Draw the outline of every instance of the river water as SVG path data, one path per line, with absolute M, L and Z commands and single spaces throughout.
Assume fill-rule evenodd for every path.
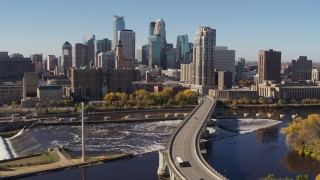
M 242 117 L 243 113 L 249 113 L 253 115 L 260 112 L 266 116 L 266 112 L 271 112 L 275 115 L 275 119 L 282 120 L 281 124 L 269 128 L 246 134 L 213 141 L 210 146 L 206 158 L 210 164 L 222 174 L 227 176 L 230 179 L 258 179 L 271 173 L 283 178 L 288 177 L 293 178 L 297 175 L 308 174 L 311 180 L 320 172 L 320 163 L 313 159 L 299 156 L 288 149 L 285 143 L 285 137 L 279 133 L 280 129 L 288 124 L 292 120 L 291 115 L 294 114 L 304 117 L 318 111 L 315 109 L 289 109 L 278 110 L 262 109 L 258 110 L 254 109 L 222 110 L 218 111 L 221 117 L 230 117 L 235 111 L 238 117 Z M 134 179 L 157 179 L 158 155 L 157 150 L 164 147 L 166 140 L 174 129 L 181 121 L 166 121 L 162 122 L 141 123 L 123 124 L 107 124 L 102 126 L 98 125 L 90 125 L 87 129 L 88 138 L 87 142 L 90 149 L 93 153 L 108 152 L 133 152 L 140 155 L 133 158 L 111 162 L 101 165 L 84 169 L 81 168 L 44 175 L 25 178 L 30 180 L 45 179 Z M 80 127 L 71 126 L 36 128 L 28 134 L 38 137 L 36 141 L 42 149 L 63 144 L 75 153 L 79 153 L 80 147 Z M 278 118 L 280 114 L 286 114 L 286 117 L 282 119 Z
M 319 161 L 306 157 L 301 157 L 287 147 L 285 143 L 285 136 L 279 133 L 280 129 L 288 125 L 288 123 L 292 121 L 292 114 L 297 114 L 301 117 L 306 118 L 309 114 L 316 113 L 317 109 L 273 109 L 267 111 L 274 114 L 274 118 L 283 122 L 278 125 L 264 129 L 258 130 L 252 133 L 236 136 L 226 138 L 215 141 L 212 141 L 211 145 L 209 148 L 206 158 L 210 165 L 214 167 L 216 170 L 230 179 L 258 179 L 272 173 L 277 177 L 283 178 L 288 177 L 295 179 L 296 175 L 301 175 L 308 174 L 310 179 L 314 179 L 315 176 L 320 173 L 320 165 Z M 253 117 L 257 112 L 266 116 L 267 109 L 242 109 L 234 110 L 220 110 L 220 116 L 224 116 L 226 117 L 235 112 L 236 112 L 238 117 L 242 117 L 244 113 L 248 113 Z M 287 114 L 284 118 L 280 120 L 280 114 Z

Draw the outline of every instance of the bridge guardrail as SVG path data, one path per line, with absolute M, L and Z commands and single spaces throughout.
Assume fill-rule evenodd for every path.
M 208 164 L 207 162 L 203 157 L 201 153 L 200 147 L 200 143 L 201 133 L 202 132 L 201 129 L 206 128 L 206 123 L 207 119 L 203 124 L 200 130 L 197 134 L 196 139 L 196 150 L 198 157 L 205 166 L 217 176 L 222 180 L 227 180 L 227 178 L 222 175 Z M 215 109 L 216 105 L 216 102 L 215 104 L 211 109 L 209 115 L 212 113 L 213 109 Z M 210 98 L 214 100 L 213 98 L 209 97 Z
M 172 142 L 176 136 L 177 134 L 182 128 L 186 123 L 189 118 L 198 110 L 201 105 L 202 105 L 203 101 L 200 97 L 199 99 L 199 103 L 198 104 L 189 114 L 174 131 L 171 136 L 168 142 L 167 141 L 167 145 L 169 152 L 169 157 L 166 156 L 169 167 L 182 179 L 187 179 L 182 174 L 175 166 L 172 160 L 171 154 L 172 148 Z

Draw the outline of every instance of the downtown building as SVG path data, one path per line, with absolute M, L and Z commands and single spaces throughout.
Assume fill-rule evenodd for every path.
M 148 49 L 148 65 L 151 67 L 160 66 L 164 69 L 167 69 L 167 64 L 166 53 L 167 47 L 166 36 L 165 23 L 162 19 L 157 19 L 155 22 L 151 22 L 149 25 Z M 173 54 L 169 52 L 170 56 L 171 55 Z
M 260 50 L 259 52 L 258 71 L 258 82 L 259 84 L 264 82 L 265 81 L 272 81 L 275 83 L 279 83 L 280 81 L 281 75 L 280 77 L 281 67 L 281 52 L 277 51 L 273 51 L 273 49 L 268 49 L 270 50 Z
M 89 66 L 88 55 L 88 49 L 86 45 L 85 44 L 77 43 L 73 46 L 72 51 L 72 67 L 77 68 L 83 67 L 85 66 Z
M 231 82 L 233 85 L 235 81 L 235 50 L 228 50 L 228 47 L 222 46 L 215 46 L 214 59 L 214 66 L 216 71 L 227 71 L 232 73 L 232 77 Z
M 142 46 L 137 48 L 137 61 L 142 64 L 144 65 L 148 65 L 148 45 L 144 45 Z
M 71 86 L 69 88 L 68 87 L 66 92 L 68 97 L 69 97 L 76 101 L 87 100 L 101 100 L 102 98 L 102 70 L 100 69 L 77 69 L 73 68 L 69 70 L 68 76 L 71 82 Z
M 109 51 L 111 51 L 112 41 L 108 39 L 104 39 L 100 40 L 95 40 L 94 43 L 94 48 L 95 56 L 94 65 L 95 67 L 99 67 L 98 62 L 98 55 L 101 53 L 105 53 Z
M 121 44 L 123 49 L 123 53 L 124 59 L 128 60 L 135 61 L 135 32 L 132 30 L 124 29 L 119 31 L 118 32 L 118 44 L 119 44 L 121 40 Z
M 297 60 L 292 60 L 292 82 L 295 82 L 303 80 L 311 80 L 312 78 L 312 60 L 307 60 L 307 56 L 299 56 L 295 59 Z
M 3 55 L 1 59 L 0 57 L 0 80 L 9 81 L 13 81 L 22 80 L 25 72 L 34 72 L 35 70 L 34 64 L 32 63 L 31 58 L 11 58 L 8 56 Z
M 112 50 L 115 50 L 116 46 L 117 48 L 118 42 L 118 31 L 125 29 L 125 25 L 124 16 L 116 16 L 115 14 L 113 21 L 113 30 L 112 34 L 113 32 L 112 39 Z
M 72 45 L 67 41 L 63 44 L 62 49 L 62 53 L 61 66 L 62 66 L 64 70 L 68 69 L 72 67 Z
M 199 27 L 197 30 L 194 44 L 193 53 L 193 78 L 192 83 L 191 90 L 196 91 L 200 93 L 208 93 L 208 89 L 213 88 L 214 86 L 214 48 L 216 44 L 216 30 L 209 27 Z

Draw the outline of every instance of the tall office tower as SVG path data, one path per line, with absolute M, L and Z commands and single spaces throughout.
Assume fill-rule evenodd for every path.
M 155 34 L 154 35 L 155 27 L 155 22 L 150 22 L 149 25 L 149 36 L 154 36 Z
M 148 65 L 151 67 L 160 66 L 162 63 L 163 51 L 161 37 L 160 35 L 157 35 L 153 36 L 149 36 L 148 39 Z
M 56 69 L 55 68 L 58 64 L 58 59 L 53 55 L 48 55 L 47 58 L 47 69 L 48 71 L 52 71 Z
M 155 65 L 160 66 L 164 69 L 166 69 L 167 65 L 166 56 L 165 51 L 168 50 L 166 44 L 166 37 L 165 22 L 161 19 L 157 19 L 156 22 L 151 22 L 149 26 L 149 30 L 148 45 L 148 64 L 150 67 L 154 67 Z M 154 29 L 154 30 L 152 34 L 152 29 Z
M 133 68 L 134 62 L 132 59 L 127 59 L 125 58 L 124 49 L 122 45 L 122 43 L 123 42 L 119 41 L 115 52 L 116 58 L 115 68 L 118 69 L 128 69 Z
M 154 34 L 156 35 L 160 35 L 163 41 L 165 47 L 166 41 L 166 37 L 165 22 L 162 20 L 164 19 L 157 19 L 155 23 Z
M 260 50 L 259 52 L 258 71 L 258 83 L 264 83 L 262 82 L 266 80 L 269 81 L 275 81 L 275 83 L 279 83 L 280 82 L 281 60 L 281 52 L 279 51 L 273 51 L 273 49 L 271 49 L 264 51 L 265 50 Z
M 64 69 L 68 69 L 72 67 L 72 45 L 67 41 L 63 44 L 62 49 L 62 60 L 61 65 L 62 65 Z
M 77 43 L 73 46 L 72 51 L 72 67 L 79 68 L 88 67 L 89 63 L 88 58 L 88 50 L 86 45 L 79 43 Z
M 241 61 L 237 61 L 239 62 L 236 62 L 235 67 L 235 82 L 237 83 L 241 82 L 239 81 L 243 79 L 242 78 L 243 67 Z
M 166 59 L 166 66 L 163 66 L 164 68 L 169 69 L 176 69 L 176 49 L 174 48 L 170 49 L 169 49 L 165 51 Z
M 95 39 L 95 35 L 84 35 L 84 43 L 87 47 L 88 55 L 87 53 L 88 59 L 88 67 L 92 67 L 90 66 L 94 65 L 95 57 L 95 45 L 94 43 Z
M 295 82 L 301 80 L 311 80 L 312 66 L 312 60 L 307 60 L 307 56 L 299 56 L 295 59 L 297 60 L 292 60 L 292 81 Z
M 148 45 L 144 45 L 137 48 L 137 58 L 138 62 L 140 62 L 144 65 L 148 65 Z
M 114 15 L 113 24 L 113 31 L 112 46 L 112 50 L 114 50 L 118 44 L 118 31 L 123 30 L 121 29 L 125 29 L 125 25 L 124 16 L 118 16 Z
M 43 60 L 43 54 L 32 54 L 34 55 L 30 55 L 30 56 L 32 63 L 41 63 Z
M 176 67 L 179 68 L 181 63 L 185 64 L 188 62 L 185 62 L 186 58 L 188 52 L 190 52 L 190 48 L 188 40 L 188 35 L 180 35 L 178 36 L 177 36 L 176 53 L 176 63 L 177 61 Z
M 214 59 L 214 66 L 217 72 L 218 71 L 228 71 L 232 73 L 232 83 L 234 83 L 235 79 L 235 50 L 228 50 L 228 47 L 220 46 L 215 46 Z
M 193 51 L 193 59 L 194 57 L 193 65 L 194 70 L 193 73 L 193 84 L 201 86 L 208 87 L 214 86 L 214 47 L 216 44 L 216 30 L 209 27 L 199 27 L 196 33 Z
M 109 47 L 108 43 L 111 42 L 107 39 L 102 39 L 104 40 L 95 40 L 94 43 L 95 55 L 94 66 L 98 67 L 98 54 L 100 54 L 102 52 L 106 52 L 111 50 L 111 46 Z
M 124 59 L 129 60 L 135 61 L 135 32 L 132 30 L 123 29 L 123 30 L 118 31 L 118 40 L 121 41 L 122 45 L 123 52 L 124 58 Z
M 245 59 L 243 58 L 238 58 L 239 61 L 242 65 L 243 71 L 242 69 L 243 72 L 246 71 L 246 66 Z

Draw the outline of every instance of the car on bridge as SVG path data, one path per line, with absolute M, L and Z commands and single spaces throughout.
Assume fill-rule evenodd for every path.
M 181 168 L 182 167 L 184 166 L 184 161 L 180 158 L 182 157 L 176 157 L 177 162 Z

